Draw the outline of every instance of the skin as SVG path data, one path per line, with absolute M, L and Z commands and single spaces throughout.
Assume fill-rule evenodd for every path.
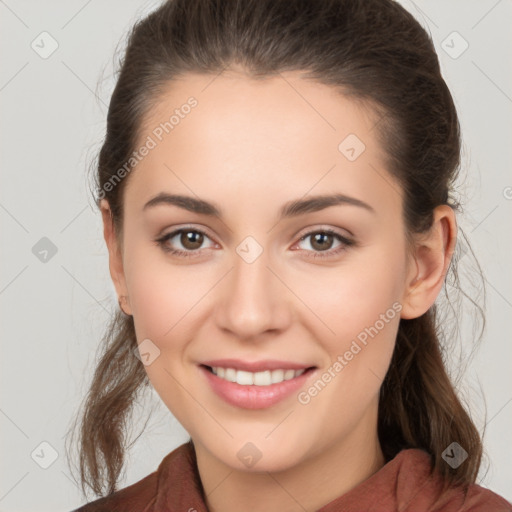
M 415 318 L 426 312 L 438 296 L 455 246 L 456 218 L 450 206 L 436 207 L 432 229 L 407 248 L 402 213 L 402 190 L 385 167 L 385 155 L 373 130 L 377 116 L 369 109 L 342 96 L 332 88 L 301 78 L 297 72 L 284 73 L 279 77 L 257 81 L 230 69 L 217 77 L 189 74 L 172 83 L 146 117 L 139 138 L 141 145 L 150 132 L 193 95 L 199 104 L 133 169 L 124 192 L 124 221 L 121 241 L 114 232 L 106 199 L 101 204 L 111 275 L 125 312 L 133 316 L 138 343 L 149 338 L 161 353 L 145 370 L 155 390 L 195 443 L 199 471 L 210 511 L 223 512 L 247 510 L 271 512 L 317 510 L 371 476 L 385 464 L 377 433 L 378 394 L 391 360 L 400 318 Z M 402 308 L 315 398 L 302 405 L 295 394 L 265 410 L 245 410 L 228 404 L 214 394 L 198 369 L 198 363 L 210 359 L 233 357 L 247 360 L 278 359 L 318 366 L 304 387 L 304 391 L 348 349 L 356 336 L 395 304 Z M 287 201 L 335 191 L 369 203 L 374 212 L 345 203 L 279 221 L 278 212 Z M 183 194 L 213 202 L 223 210 L 223 220 L 164 204 L 142 211 L 145 203 L 161 192 Z M 201 253 L 196 259 L 170 255 L 153 241 L 161 235 L 189 225 L 207 232 L 202 245 L 181 244 L 179 234 L 166 244 L 173 248 Z M 343 244 L 335 237 L 324 242 L 326 258 L 310 257 L 321 252 L 311 236 L 301 241 L 301 237 L 329 228 L 357 242 L 336 255 L 332 253 Z M 355 133 L 367 149 L 351 163 L 337 148 L 346 135 Z M 249 234 L 264 250 L 250 265 L 235 250 Z M 248 441 L 261 452 L 261 459 L 249 469 L 236 455 Z

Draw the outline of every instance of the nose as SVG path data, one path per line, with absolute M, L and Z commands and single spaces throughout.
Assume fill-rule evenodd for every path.
M 219 328 L 239 339 L 257 341 L 265 338 L 268 333 L 282 332 L 289 325 L 292 316 L 291 307 L 291 293 L 277 276 L 277 271 L 270 266 L 265 250 L 255 261 L 249 263 L 235 253 L 233 263 L 233 268 L 225 278 L 221 291 L 221 295 L 216 306 L 216 322 Z

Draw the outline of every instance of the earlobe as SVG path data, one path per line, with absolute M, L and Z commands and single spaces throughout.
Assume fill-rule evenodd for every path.
M 434 211 L 434 217 L 432 226 L 428 233 L 418 237 L 408 275 L 402 305 L 401 318 L 408 319 L 416 318 L 424 314 L 434 303 L 442 287 L 453 253 L 455 245 L 457 228 L 455 214 L 452 208 L 447 205 L 440 205 Z
M 100 207 L 102 215 L 104 238 L 107 246 L 109 257 L 109 271 L 119 299 L 119 305 L 122 311 L 127 314 L 131 314 L 128 298 L 128 292 L 124 272 L 122 253 L 118 238 L 115 229 L 111 211 L 107 199 L 102 199 L 100 203 Z

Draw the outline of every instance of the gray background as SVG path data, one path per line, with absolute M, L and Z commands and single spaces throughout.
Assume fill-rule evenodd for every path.
M 69 511 L 82 502 L 66 461 L 63 438 L 86 391 L 94 364 L 95 352 L 108 317 L 117 304 L 109 274 L 100 216 L 90 198 L 86 172 L 99 148 L 104 131 L 106 111 L 113 84 L 113 55 L 133 21 L 153 9 L 158 2 L 108 0 L 36 1 L 0 0 L 0 33 L 1 43 L 0 98 L 2 111 L 0 164 L 1 168 L 0 208 L 1 242 L 0 306 L 2 315 L 0 409 L 1 449 L 0 512 Z M 465 211 L 459 221 L 468 235 L 485 272 L 488 291 L 487 329 L 480 348 L 460 385 L 479 427 L 486 427 L 485 448 L 487 453 L 478 482 L 512 501 L 512 326 L 512 286 L 510 258 L 512 251 L 512 217 L 511 132 L 512 94 L 510 58 L 512 2 L 491 0 L 403 0 L 403 5 L 414 14 L 431 33 L 441 60 L 443 72 L 459 109 L 464 141 L 463 170 L 467 178 L 462 188 Z M 186 433 L 153 392 L 154 414 L 146 432 L 130 450 L 121 488 L 138 480 L 155 470 L 165 455 L 188 438 Z M 41 238 L 47 237 L 58 251 L 42 260 L 37 255 Z M 52 39 L 59 45 L 53 54 L 42 59 L 40 53 L 51 49 Z M 465 323 L 464 330 L 470 334 L 473 327 Z M 143 421 L 133 427 L 136 435 Z M 147 412 L 141 411 L 136 416 L 142 419 Z M 469 350 L 468 337 L 462 350 Z M 39 36 L 44 30 L 52 36 Z

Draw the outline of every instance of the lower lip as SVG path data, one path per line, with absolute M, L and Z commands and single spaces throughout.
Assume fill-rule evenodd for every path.
M 205 376 L 211 387 L 216 394 L 230 404 L 234 406 L 246 409 L 262 409 L 267 408 L 285 399 L 295 392 L 299 390 L 314 371 L 311 367 L 299 376 L 289 380 L 267 386 L 247 385 L 242 385 L 228 381 L 217 376 L 203 366 L 198 366 Z

